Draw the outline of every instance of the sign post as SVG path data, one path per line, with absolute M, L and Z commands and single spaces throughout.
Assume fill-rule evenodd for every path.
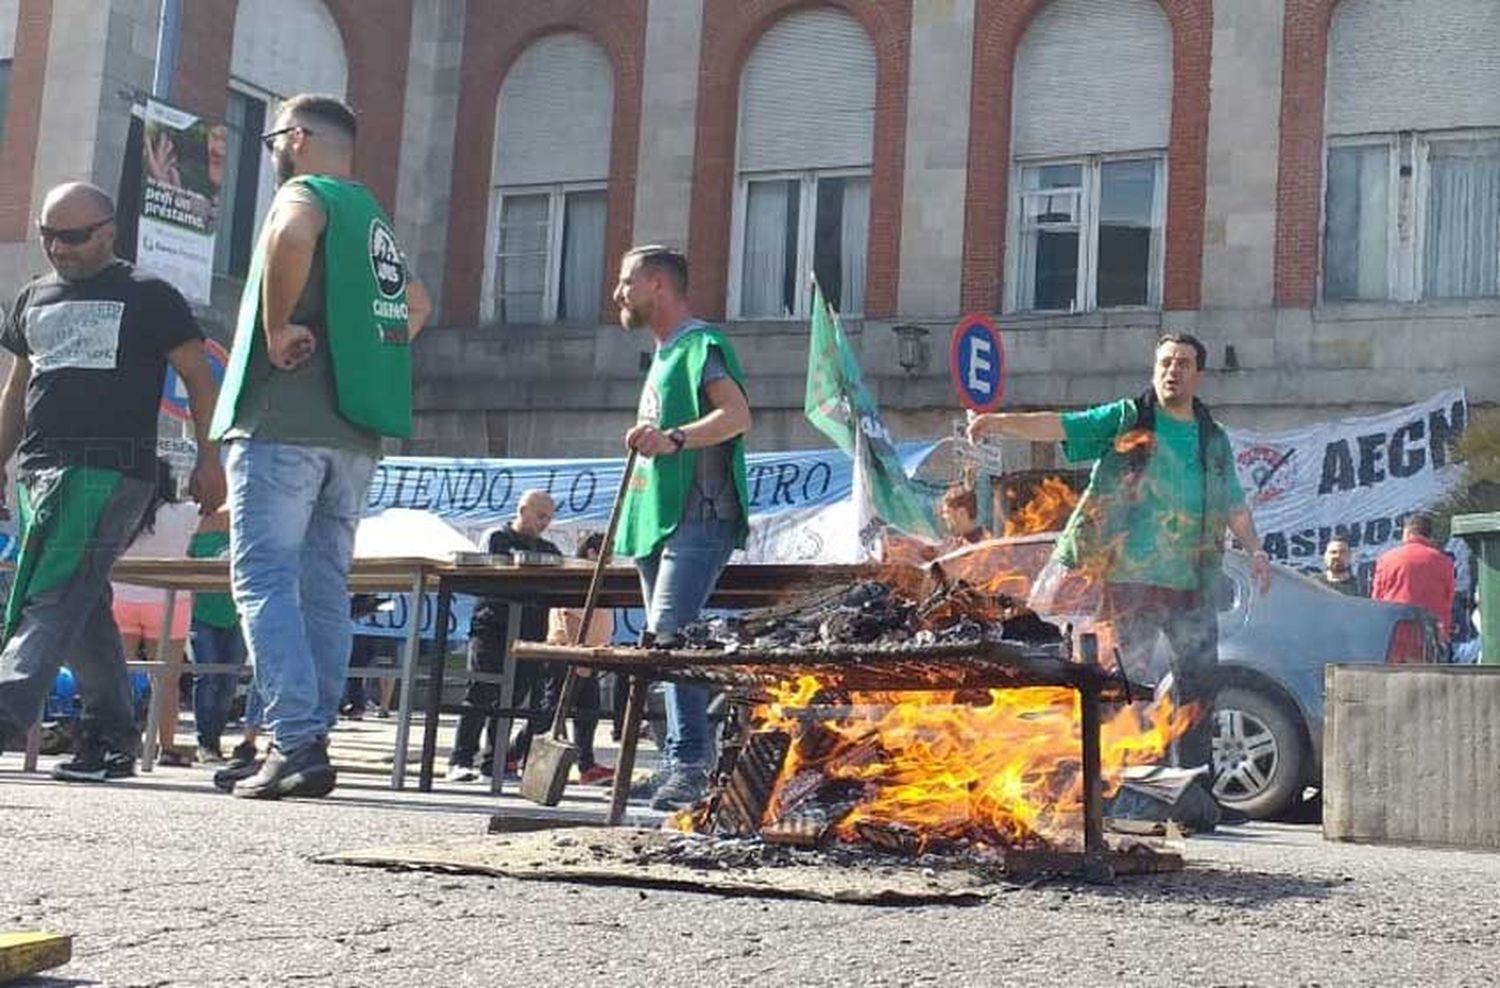
M 185 384 L 172 366 L 168 364 L 163 386 L 163 391 L 160 404 L 160 410 L 171 418 L 182 423 L 190 423 L 192 419 L 187 389 Z M 211 339 L 206 339 L 204 343 L 205 352 L 216 386 L 221 386 L 227 364 L 228 354 L 220 344 Z

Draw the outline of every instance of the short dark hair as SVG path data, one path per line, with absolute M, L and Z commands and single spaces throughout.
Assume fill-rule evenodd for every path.
M 587 559 L 592 551 L 602 554 L 604 541 L 604 533 L 597 531 L 586 533 L 578 542 L 575 554 L 578 558 Z
M 680 250 L 660 245 L 645 245 L 631 248 L 627 253 L 627 257 L 638 257 L 640 268 L 667 275 L 672 281 L 680 294 L 686 294 L 689 283 L 689 271 L 687 258 Z
M 279 114 L 311 120 L 325 127 L 331 128 L 345 137 L 352 143 L 357 135 L 357 120 L 351 107 L 341 97 L 325 94 L 298 94 L 283 102 L 279 109 Z
M 1154 348 L 1158 349 L 1163 345 L 1167 344 L 1188 345 L 1194 349 L 1196 360 L 1196 366 L 1199 371 L 1203 370 L 1207 367 L 1208 352 L 1206 346 L 1194 335 L 1187 333 L 1168 333 L 1160 336 Z
M 1430 513 L 1423 511 L 1415 511 L 1408 515 L 1403 524 L 1403 531 L 1408 532 L 1426 538 L 1431 538 L 1434 532 L 1435 524 L 1434 518 Z

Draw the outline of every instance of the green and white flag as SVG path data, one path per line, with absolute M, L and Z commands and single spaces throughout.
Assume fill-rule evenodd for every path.
M 907 475 L 872 394 L 863 382 L 861 370 L 842 330 L 837 316 L 815 282 L 805 409 L 809 422 L 854 459 L 854 487 L 860 543 L 868 547 L 884 526 L 918 537 L 933 539 L 940 537 L 933 510 L 933 496 Z

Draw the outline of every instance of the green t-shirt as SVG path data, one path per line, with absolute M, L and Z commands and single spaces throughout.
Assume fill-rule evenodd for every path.
M 238 622 L 238 616 L 230 594 L 195 592 L 193 596 L 192 620 L 217 628 L 234 628 Z M 189 558 L 204 559 L 218 558 L 228 555 L 230 541 L 228 533 L 219 531 L 195 532 L 190 541 L 187 552 Z
M 381 451 L 381 437 L 351 422 L 339 412 L 326 321 L 326 265 L 324 241 L 320 239 L 311 263 L 308 280 L 293 309 L 291 322 L 308 326 L 317 342 L 309 360 L 291 372 L 272 367 L 265 347 L 254 347 L 232 428 L 225 434 L 225 439 L 246 438 L 296 445 L 326 447 L 378 457 Z M 323 212 L 324 207 L 315 193 L 301 183 L 287 183 L 277 193 L 276 202 L 309 205 Z
M 1203 467 L 1199 455 L 1199 427 L 1196 419 L 1180 420 L 1159 409 L 1154 417 L 1156 448 L 1147 461 L 1121 551 L 1115 554 L 1108 578 L 1111 583 L 1136 583 L 1190 590 L 1199 586 L 1195 561 L 1203 515 Z M 1078 412 L 1063 413 L 1061 419 L 1065 435 L 1064 454 L 1071 463 L 1097 459 L 1109 449 L 1121 432 L 1134 422 L 1134 404 L 1126 398 Z M 1245 495 L 1233 470 L 1227 473 L 1228 504 L 1242 503 Z M 1208 537 L 1222 540 L 1224 532 L 1214 532 Z

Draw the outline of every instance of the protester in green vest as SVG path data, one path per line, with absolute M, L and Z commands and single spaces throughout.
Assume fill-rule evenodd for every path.
M 430 307 L 421 286 L 409 276 L 389 220 L 369 190 L 351 178 L 357 126 L 353 113 L 338 97 L 301 94 L 282 103 L 272 130 L 263 136 L 281 182 L 255 252 L 241 302 L 235 340 L 214 418 L 213 435 L 226 441 L 230 488 L 233 592 L 265 711 L 265 727 L 276 737 L 263 760 L 218 772 L 214 783 L 245 799 L 327 795 L 337 781 L 327 754 L 327 738 L 343 695 L 352 640 L 347 585 L 354 535 L 384 436 L 403 437 L 410 433 L 410 341 L 422 327 Z
M 168 362 L 187 387 L 199 448 L 190 488 L 202 511 L 214 512 L 224 500 L 224 475 L 216 445 L 207 438 L 216 389 L 199 328 L 183 296 L 167 282 L 138 271 L 114 255 L 114 205 L 102 189 L 71 182 L 49 191 L 39 215 L 40 242 L 54 273 L 34 280 L 21 291 L 0 336 L 13 361 L 0 400 L 0 512 L 6 512 L 4 465 L 19 451 L 18 484 L 21 551 L 4 621 L 4 647 L 0 654 L 0 745 L 13 744 L 35 719 L 63 661 L 73 670 L 85 701 L 78 755 L 53 769 L 60 780 L 93 782 L 133 775 L 138 741 L 134 727 L 132 698 L 118 626 L 112 614 L 109 574 L 117 558 L 141 530 L 157 490 L 157 415 Z
M 1217 687 L 1218 635 L 1214 588 L 1221 569 L 1226 529 L 1254 553 L 1252 571 L 1262 594 L 1269 592 L 1269 565 L 1239 483 L 1228 438 L 1196 395 L 1206 366 L 1207 348 L 1190 334 L 1167 334 L 1157 342 L 1152 387 L 1136 398 L 1126 398 L 1077 412 L 994 413 L 975 417 L 968 428 L 971 440 L 995 434 L 1038 442 L 1062 441 L 1069 462 L 1097 460 L 1087 488 L 1058 541 L 1053 558 L 1057 564 L 1103 581 L 1101 620 L 1110 621 L 1128 671 L 1145 670 L 1159 635 L 1167 639 L 1176 704 L 1196 704 L 1198 716 L 1178 743 L 1179 763 L 1189 769 L 1212 764 L 1212 706 Z
M 648 633 L 658 647 L 671 647 L 681 628 L 699 615 L 733 550 L 745 546 L 749 515 L 743 438 L 752 425 L 742 372 L 733 347 L 721 331 L 693 317 L 687 301 L 688 265 L 682 253 L 663 247 L 635 247 L 624 256 L 614 297 L 625 329 L 647 328 L 657 345 L 640 400 L 636 425 L 626 434 L 626 445 L 641 455 L 631 480 L 614 544 L 615 553 L 635 558 L 642 584 Z M 651 796 L 653 809 L 678 809 L 695 803 L 706 787 L 712 744 L 707 713 L 708 689 L 669 683 L 666 692 L 667 732 L 661 769 L 632 794 Z

